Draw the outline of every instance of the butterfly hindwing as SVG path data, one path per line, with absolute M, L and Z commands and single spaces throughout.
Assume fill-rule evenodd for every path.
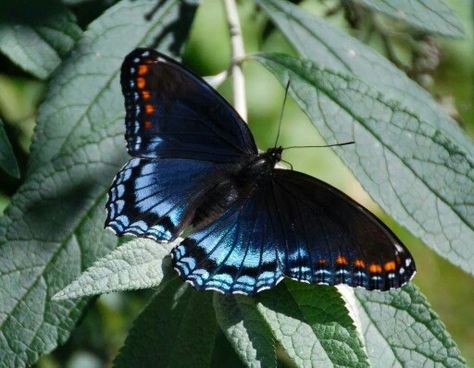
M 232 293 L 253 294 L 259 291 L 273 287 L 283 278 L 283 271 L 281 265 L 283 261 L 283 255 L 275 243 L 281 236 L 278 228 L 272 226 L 268 210 L 265 196 L 259 192 L 248 199 L 237 203 L 211 224 L 195 232 L 171 251 L 175 267 L 182 277 L 198 289 L 215 290 L 228 294 Z
M 218 180 L 220 169 L 224 165 L 216 165 L 209 162 L 184 159 L 157 159 L 135 158 L 128 162 L 116 176 L 109 192 L 109 197 L 106 205 L 107 211 L 106 225 L 119 235 L 129 234 L 137 236 L 148 237 L 160 241 L 168 241 L 174 239 L 179 233 L 190 221 L 194 204 L 198 204 L 201 196 Z
M 151 49 L 136 49 L 127 56 L 122 64 L 121 75 L 122 90 L 125 97 L 126 117 L 126 137 L 129 153 L 136 157 L 161 158 L 184 158 L 206 160 L 217 162 L 237 162 L 242 155 L 252 155 L 258 152 L 249 129 L 232 107 L 211 87 L 202 79 L 175 61 Z

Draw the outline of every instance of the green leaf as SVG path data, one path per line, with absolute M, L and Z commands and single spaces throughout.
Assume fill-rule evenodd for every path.
M 110 8 L 90 26 L 76 46 L 70 57 L 61 65 L 50 83 L 48 94 L 41 108 L 27 181 L 15 195 L 0 222 L 0 349 L 3 363 L 8 366 L 22 367 L 33 363 L 39 355 L 50 351 L 66 340 L 81 314 L 87 300 L 51 302 L 52 296 L 69 284 L 85 269 L 116 246 L 117 238 L 111 232 L 103 230 L 105 195 L 113 177 L 126 158 L 123 117 L 124 111 L 119 82 L 119 69 L 124 56 L 136 46 L 150 44 L 159 39 L 159 48 L 163 51 L 177 50 L 190 26 L 195 7 L 192 3 L 175 0 L 166 0 L 150 22 L 142 18 L 155 5 L 146 0 L 129 1 L 125 0 Z
M 356 2 L 364 5 L 374 10 L 385 14 L 394 18 L 402 20 L 416 28 L 431 33 L 454 37 L 462 37 L 464 34 L 462 23 L 449 6 L 443 0 L 399 0 L 395 2 L 388 0 L 353 0 Z
M 117 291 L 141 289 L 154 287 L 159 285 L 163 278 L 163 268 L 169 264 L 169 259 L 165 257 L 169 254 L 170 245 L 159 244 L 154 241 L 147 239 L 135 239 L 124 244 L 96 262 L 69 285 L 54 296 L 53 300 L 61 300 L 101 294 Z
M 237 353 L 248 367 L 276 367 L 277 363 L 273 335 L 267 324 L 258 310 L 253 298 L 244 296 L 226 296 L 216 293 L 214 295 L 214 307 L 218 323 Z
M 399 101 L 404 106 L 417 115 L 434 129 L 439 129 L 464 148 L 470 155 L 474 155 L 474 147 L 471 141 L 458 126 L 457 122 L 450 117 L 438 104 L 429 93 L 408 77 L 386 59 L 369 47 L 322 19 L 313 16 L 297 6 L 285 1 L 273 0 L 256 0 L 261 7 L 300 54 L 324 66 L 336 71 L 349 72 L 353 74 L 381 92 L 385 97 Z
M 268 69 L 284 84 L 291 80 L 290 93 L 320 132 L 327 142 L 356 141 L 355 145 L 335 148 L 336 153 L 341 157 L 375 201 L 388 213 L 441 255 L 474 275 L 474 249 L 471 245 L 474 238 L 474 159 L 453 137 L 438 129 L 407 108 L 399 101 L 386 98 L 379 92 L 360 80 L 346 73 L 339 73 L 319 66 L 313 62 L 282 55 L 262 55 L 252 57 Z
M 4 170 L 8 174 L 13 177 L 18 178 L 20 177 L 20 173 L 17 161 L 15 156 L 11 145 L 4 127 L 3 121 L 0 118 L 0 168 Z
M 259 297 L 258 308 L 270 326 L 275 336 L 297 366 L 346 367 L 369 367 L 367 357 L 355 327 L 349 315 L 342 298 L 334 287 L 308 285 L 290 280 L 286 280 L 269 292 L 262 293 Z
M 58 66 L 65 55 L 69 52 L 81 35 L 82 31 L 76 23 L 75 16 L 64 7 L 59 4 L 46 4 L 42 1 L 35 5 L 28 1 L 19 0 L 2 6 L 2 19 L 0 19 L 0 51 L 4 54 L 14 63 L 26 71 L 41 79 L 46 79 Z M 35 14 L 35 18 L 26 18 L 26 14 Z
M 360 289 L 355 290 L 355 296 L 357 300 L 358 312 L 370 361 L 373 367 L 389 367 L 401 366 L 426 367 L 431 366 L 452 368 L 465 366 L 465 362 L 455 344 L 436 314 L 431 309 L 426 300 L 414 285 L 408 284 L 401 289 L 388 292 L 371 292 Z
M 122 349 L 116 359 L 114 366 L 118 368 L 125 367 L 168 367 L 209 367 L 212 361 L 214 348 L 218 332 L 218 328 L 212 304 L 212 292 L 198 292 L 175 276 L 161 291 L 159 291 L 153 298 L 134 323 Z

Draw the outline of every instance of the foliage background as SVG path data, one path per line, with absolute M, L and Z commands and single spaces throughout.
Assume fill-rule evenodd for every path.
M 418 271 L 415 281 L 446 325 L 470 366 L 474 366 L 474 314 L 471 309 L 474 302 L 474 279 L 437 255 L 398 226 L 377 207 L 330 149 L 315 150 L 297 150 L 288 152 L 286 159 L 299 171 L 303 171 L 322 179 L 341 189 L 382 217 L 409 247 L 417 261 Z M 150 292 L 140 291 L 101 296 L 97 299 L 67 343 L 52 354 L 44 357 L 37 363 L 37 367 L 98 367 L 111 362 L 123 342 L 131 323 L 140 310 Z M 469 135 L 474 136 L 474 41 L 473 1 L 448 0 L 449 4 L 463 22 L 466 38 L 458 40 L 436 37 L 441 62 L 431 75 L 433 82 L 428 88 L 462 123 Z M 0 114 L 19 162 L 20 170 L 24 174 L 38 106 L 45 93 L 45 82 L 19 69 L 5 57 L 0 56 Z M 184 56 L 184 61 L 201 75 L 213 75 L 229 66 L 230 50 L 227 27 L 220 0 L 206 0 L 199 9 Z M 271 74 L 254 62 L 244 66 L 247 84 L 247 98 L 249 106 L 249 122 L 260 149 L 272 145 L 276 132 L 276 126 L 283 97 L 283 90 Z M 278 32 L 273 32 L 264 38 L 265 28 L 264 16 L 254 13 L 253 1 L 241 1 L 239 7 L 247 52 L 260 50 L 293 53 L 292 49 Z M 282 144 L 287 145 L 317 144 L 322 140 L 295 103 L 290 100 L 284 112 Z M 68 1 L 82 29 L 114 1 L 97 1 Z M 0 182 L 0 210 L 7 206 L 9 199 L 21 184 L 23 180 L 9 177 L 2 172 Z M 312 13 L 322 15 L 334 2 L 305 1 L 301 5 Z M 410 53 L 401 36 L 395 39 L 395 51 L 404 62 L 410 63 Z M 326 19 L 351 33 L 355 33 L 341 14 Z M 219 89 L 227 98 L 231 99 L 230 83 L 226 82 Z M 219 340 L 229 356 L 235 353 L 222 335 Z M 383 44 L 375 37 L 369 45 L 383 53 Z

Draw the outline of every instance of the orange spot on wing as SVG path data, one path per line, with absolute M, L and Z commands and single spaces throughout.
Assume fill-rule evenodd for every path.
M 336 264 L 340 266 L 344 266 L 348 265 L 348 263 L 347 259 L 343 256 L 338 256 L 336 259 Z
M 150 99 L 151 95 L 149 91 L 144 90 L 144 91 L 141 92 L 142 96 L 143 101 L 144 100 L 146 100 Z
M 358 268 L 365 268 L 365 263 L 364 261 L 360 259 L 356 259 L 354 263 L 354 265 Z
M 152 114 L 154 111 L 154 107 L 152 106 L 154 105 L 148 104 L 146 105 L 145 106 L 145 110 L 147 114 Z
M 396 269 L 396 265 L 394 261 L 389 261 L 384 264 L 384 267 L 385 271 L 394 271 Z
M 138 70 L 138 75 L 144 75 L 148 73 L 149 69 L 150 68 L 146 65 L 139 65 Z
M 380 273 L 382 272 L 382 268 L 381 265 L 377 264 L 371 264 L 369 267 L 369 272 L 372 273 Z
M 145 129 L 151 129 L 153 125 L 151 121 L 147 120 L 143 122 L 143 125 Z
M 320 265 L 323 266 L 327 264 L 327 260 L 325 259 L 321 259 L 316 262 L 319 266 Z
M 146 83 L 144 78 L 137 78 L 136 80 L 137 86 L 139 89 L 143 89 L 144 88 Z

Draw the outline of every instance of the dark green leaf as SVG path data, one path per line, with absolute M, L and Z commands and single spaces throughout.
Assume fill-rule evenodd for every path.
M 260 313 L 257 309 L 254 299 L 250 297 L 242 296 L 226 296 L 216 293 L 214 296 L 214 304 L 217 320 L 222 330 L 237 352 L 248 367 L 276 367 L 277 363 L 272 332 Z
M 209 367 L 212 361 L 214 348 L 218 331 L 218 326 L 216 321 L 212 304 L 212 292 L 198 292 L 175 276 L 161 291 L 159 291 L 153 298 L 146 308 L 137 319 L 126 340 L 125 344 L 115 362 L 115 367 L 119 368 L 138 367 Z
M 414 285 L 410 284 L 401 289 L 388 292 L 371 292 L 359 289 L 354 292 L 357 299 L 358 312 L 363 331 L 371 366 L 379 368 L 401 366 L 425 367 L 432 366 L 452 368 L 465 366 L 465 362 L 455 344 L 436 314 L 431 309 L 426 300 Z
M 342 298 L 334 287 L 308 285 L 287 280 L 274 289 L 260 295 L 258 308 L 270 326 L 275 336 L 297 366 L 346 367 L 368 367 L 367 357 L 355 327 L 349 315 Z
M 27 181 L 14 197 L 0 222 L 0 347 L 3 363 L 8 366 L 22 367 L 33 363 L 41 353 L 49 352 L 66 339 L 80 316 L 86 300 L 52 302 L 51 297 L 71 282 L 98 257 L 103 256 L 116 246 L 117 240 L 113 234 L 103 230 L 105 194 L 116 171 L 126 158 L 123 117 L 124 111 L 119 82 L 119 68 L 124 55 L 139 45 L 149 45 L 158 39 L 161 50 L 176 50 L 190 26 L 195 7 L 191 3 L 178 0 L 166 0 L 150 22 L 143 17 L 155 5 L 146 0 L 129 1 L 125 0 L 109 9 L 89 27 L 69 58 L 61 65 L 50 84 L 49 92 L 41 108 Z
M 441 130 L 466 150 L 470 155 L 474 155 L 474 147 L 471 141 L 458 126 L 437 103 L 428 92 L 411 80 L 401 71 L 374 50 L 322 19 L 313 16 L 302 9 L 285 1 L 273 0 L 256 0 L 257 2 L 301 55 L 335 71 L 350 72 L 377 89 L 382 92 L 385 97 L 398 101 L 408 109 L 412 111 L 433 128 Z
M 16 178 L 20 178 L 20 173 L 17 161 L 15 156 L 11 145 L 3 125 L 3 121 L 0 119 L 0 168 L 2 169 L 11 176 Z
M 155 287 L 159 285 L 163 278 L 163 269 L 170 262 L 167 256 L 172 245 L 157 244 L 156 242 L 148 239 L 135 239 L 124 244 L 96 262 L 69 285 L 54 296 L 52 300 L 57 300 L 70 299 L 118 291 L 141 289 Z
M 18 17 L 18 13 L 35 13 L 36 6 L 30 9 L 32 2 L 18 1 L 13 5 L 3 5 L 0 20 L 0 51 L 4 54 L 14 63 L 26 71 L 41 79 L 46 79 L 58 66 L 65 55 L 69 52 L 81 35 L 82 31 L 76 23 L 75 16 L 59 4 L 43 4 L 45 11 L 40 14 L 36 13 L 36 18 L 28 19 L 24 17 Z
M 388 0 L 353 0 L 374 10 L 404 21 L 418 29 L 423 30 L 429 33 L 433 33 L 453 37 L 459 37 L 464 35 L 462 23 L 449 6 L 443 0 L 399 0 L 395 2 Z
M 258 55 L 253 58 L 263 64 L 284 84 L 291 79 L 290 93 L 328 143 L 354 141 L 355 145 L 335 148 L 336 153 L 342 158 L 372 197 L 391 215 L 445 258 L 474 274 L 474 248 L 471 243 L 474 236 L 474 159 L 461 144 L 443 130 L 438 129 L 407 108 L 399 101 L 385 98 L 383 94 L 351 75 L 336 72 L 319 66 L 313 62 L 282 55 Z

